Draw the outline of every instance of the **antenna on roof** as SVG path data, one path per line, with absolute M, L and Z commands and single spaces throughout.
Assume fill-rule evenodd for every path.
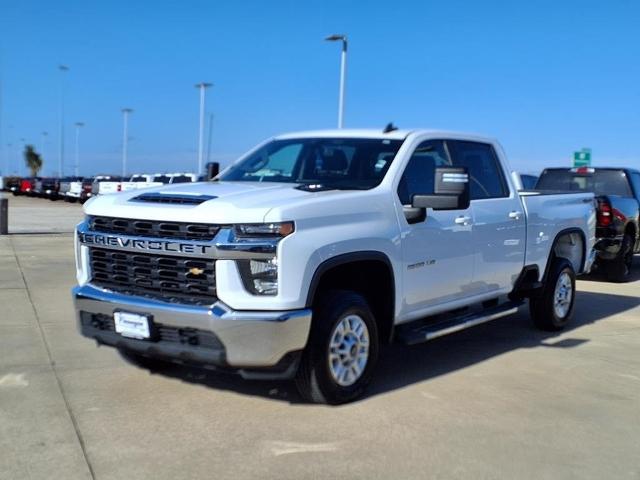
M 385 127 L 383 131 L 383 133 L 389 133 L 398 130 L 398 127 L 393 124 L 393 122 L 389 122 Z

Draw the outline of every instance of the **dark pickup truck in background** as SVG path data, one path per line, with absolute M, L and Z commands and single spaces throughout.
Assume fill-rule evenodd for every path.
M 626 168 L 604 168 L 581 167 L 572 169 L 566 168 L 550 168 L 543 170 L 535 187 L 540 190 L 585 191 L 592 192 L 596 195 L 597 207 L 596 245 L 597 255 L 596 268 L 601 269 L 611 281 L 624 282 L 630 279 L 634 253 L 640 253 L 640 171 Z

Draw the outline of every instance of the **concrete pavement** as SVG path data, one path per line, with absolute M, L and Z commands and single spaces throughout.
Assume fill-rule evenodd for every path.
M 526 312 L 415 347 L 392 346 L 384 351 L 373 386 L 363 400 L 339 408 L 302 404 L 292 385 L 284 382 L 248 382 L 235 377 L 176 366 L 154 373 L 125 363 L 112 348 L 99 348 L 76 332 L 69 291 L 74 283 L 72 235 L 66 234 L 0 236 L 0 479 L 61 479 L 292 478 L 514 478 L 523 479 L 594 478 L 640 478 L 640 258 L 636 258 L 635 281 L 620 286 L 593 279 L 579 281 L 575 320 L 569 329 L 556 336 L 534 330 Z

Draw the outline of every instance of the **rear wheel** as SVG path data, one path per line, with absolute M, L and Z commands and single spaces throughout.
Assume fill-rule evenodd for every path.
M 541 295 L 530 299 L 529 303 L 531 316 L 536 326 L 542 330 L 555 331 L 563 329 L 572 317 L 575 297 L 575 272 L 571 263 L 565 258 L 554 258 L 551 263 Z
M 309 340 L 296 377 L 296 386 L 305 400 L 317 403 L 339 404 L 351 401 L 362 395 L 372 377 L 379 351 L 377 326 L 373 315 L 365 298 L 355 292 L 341 291 L 332 291 L 322 297 L 315 313 Z
M 630 280 L 633 260 L 633 248 L 634 240 L 630 233 L 626 233 L 623 238 L 620 251 L 615 259 L 610 261 L 605 264 L 605 270 L 608 280 L 615 282 L 625 282 Z

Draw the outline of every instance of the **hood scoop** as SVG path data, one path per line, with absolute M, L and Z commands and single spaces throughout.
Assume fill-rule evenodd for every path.
M 204 202 L 217 198 L 216 196 L 200 194 L 196 195 L 183 194 L 151 193 L 145 193 L 132 198 L 128 201 L 135 202 L 166 204 L 193 205 L 198 205 Z

